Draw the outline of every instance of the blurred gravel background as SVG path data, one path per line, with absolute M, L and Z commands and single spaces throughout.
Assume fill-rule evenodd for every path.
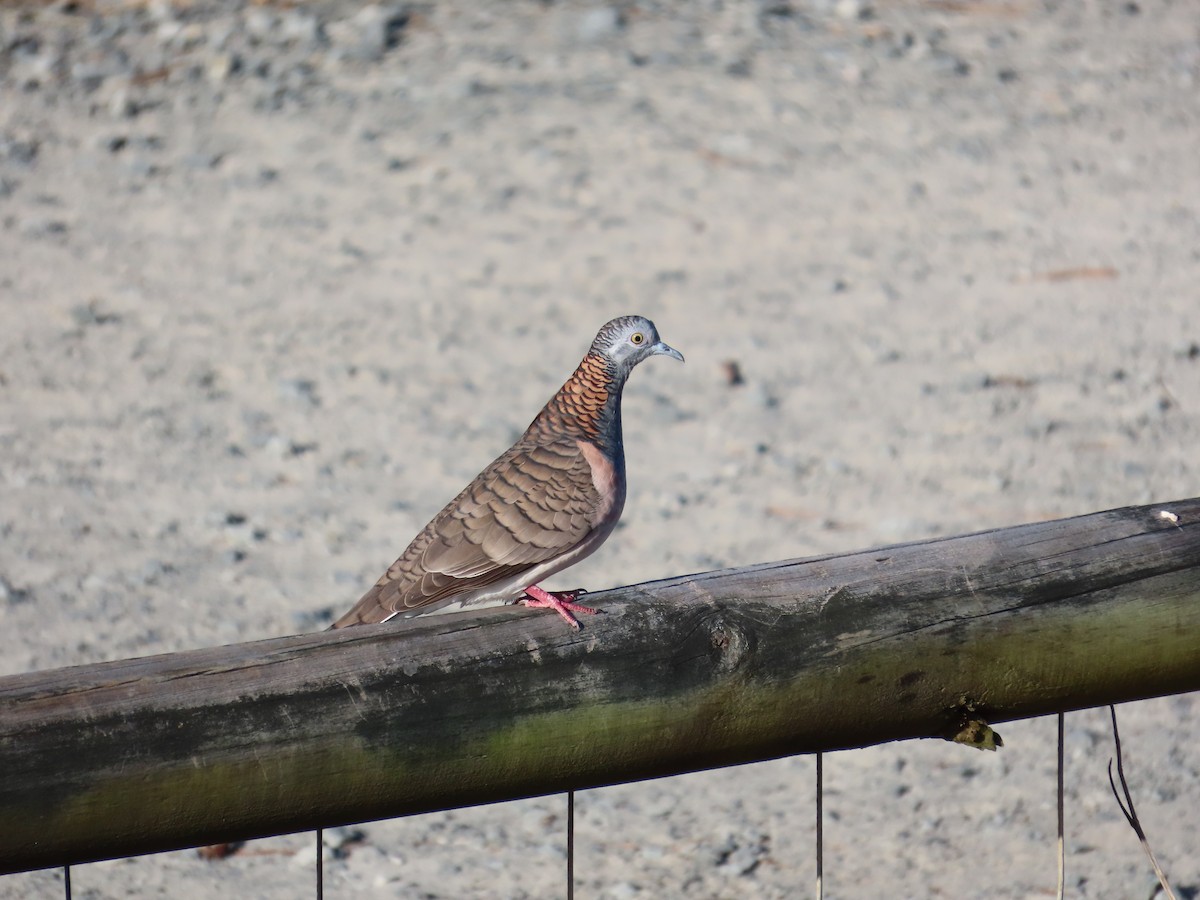
M 401 4 L 69 1 L 0 4 L 0 674 L 312 631 L 351 604 L 436 510 L 519 433 L 575 364 L 600 323 L 626 311 L 649 315 L 688 365 L 646 365 L 632 378 L 624 409 L 631 490 L 622 526 L 602 551 L 559 582 L 596 588 L 701 570 L 862 547 L 1196 495 L 1200 485 L 1200 8 L 1189 2 L 934 0 L 637 3 L 507 2 Z M 826 897 L 1051 897 L 1055 883 L 1053 720 L 1002 726 L 1006 747 L 995 755 L 927 741 L 827 757 Z M 578 897 L 797 897 L 812 891 L 813 760 L 799 758 L 580 794 Z M 555 797 L 330 832 L 327 897 L 561 897 L 565 799 Z M 1194 694 L 1122 708 L 1128 770 L 1145 824 L 1182 897 L 1200 895 L 1200 740 Z M 310 835 L 254 842 L 226 861 L 203 862 L 193 850 L 75 868 L 76 897 L 296 898 L 311 891 Z M 1104 712 L 1068 716 L 1069 897 L 1149 898 L 1154 879 L 1107 789 L 1108 731 Z M 60 872 L 0 877 L 0 898 L 60 897 Z

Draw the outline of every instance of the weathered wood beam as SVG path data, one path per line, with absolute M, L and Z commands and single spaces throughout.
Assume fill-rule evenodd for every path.
M 760 565 L 655 582 L 588 596 L 605 611 L 575 635 L 556 616 L 512 607 L 0 678 L 0 872 L 10 872 L 544 794 L 808 752 L 953 733 L 974 713 L 991 722 L 1200 689 L 1200 498 L 837 556 Z

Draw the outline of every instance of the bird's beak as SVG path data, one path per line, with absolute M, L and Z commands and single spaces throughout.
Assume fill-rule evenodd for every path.
M 654 355 L 666 355 L 682 362 L 684 361 L 684 357 L 680 352 L 661 341 L 652 346 L 651 350 Z

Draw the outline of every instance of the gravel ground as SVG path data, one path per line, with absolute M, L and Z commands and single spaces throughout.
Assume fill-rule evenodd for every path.
M 970 531 L 1200 493 L 1200 8 L 1189 2 L 938 0 L 654 3 L 494 2 L 408 5 L 69 0 L 0 5 L 0 674 L 270 637 L 322 627 L 360 595 L 432 513 L 514 438 L 573 367 L 600 323 L 627 311 L 649 315 L 688 365 L 647 364 L 633 378 L 624 404 L 631 490 L 623 524 L 603 550 L 558 583 L 598 588 L 683 573 Z M 1002 726 L 1006 747 L 994 755 L 936 742 L 903 743 L 827 756 L 826 897 L 1053 897 L 1054 721 Z M 813 760 L 797 758 L 579 794 L 579 897 L 798 897 L 813 885 Z M 565 800 L 556 797 L 379 823 L 331 835 L 328 897 L 561 897 Z M 1195 694 L 1122 707 L 1127 764 L 1144 823 L 1182 897 L 1200 894 L 1200 759 Z M 218 863 L 186 851 L 74 868 L 76 897 L 297 898 L 311 891 L 310 835 L 263 840 Z M 1149 898 L 1153 876 L 1107 789 L 1108 726 L 1102 711 L 1067 717 L 1069 897 Z M 0 898 L 60 897 L 59 872 L 0 877 Z

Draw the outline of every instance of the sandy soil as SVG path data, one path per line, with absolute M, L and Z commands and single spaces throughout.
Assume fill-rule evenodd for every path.
M 937 2 L 441 3 L 409 8 L 98 1 L 0 10 L 0 674 L 316 630 L 353 602 L 435 510 L 516 436 L 576 363 L 598 326 L 616 313 L 645 313 L 689 363 L 651 362 L 635 373 L 624 403 L 631 488 L 623 525 L 599 554 L 558 581 L 590 588 L 1192 496 L 1200 492 L 1200 9 L 1188 2 Z M 1002 727 L 1008 745 L 996 755 L 925 741 L 827 757 L 826 897 L 1045 897 L 1054 891 L 1053 720 Z M 801 758 L 580 794 L 578 872 L 581 897 L 800 897 L 812 891 L 813 761 Z M 551 798 L 362 826 L 363 840 L 328 865 L 328 897 L 561 897 L 564 798 Z M 1123 707 L 1128 766 L 1147 828 L 1183 897 L 1200 891 L 1200 737 L 1195 694 Z M 258 841 L 230 860 L 208 864 L 189 851 L 75 868 L 76 897 L 290 898 L 310 895 L 309 835 Z M 1094 710 L 1068 716 L 1069 896 L 1148 898 L 1153 877 L 1106 788 L 1107 720 Z M 59 872 L 0 877 L 0 899 L 60 896 Z M 725 361 L 737 360 L 746 383 L 728 384 Z

